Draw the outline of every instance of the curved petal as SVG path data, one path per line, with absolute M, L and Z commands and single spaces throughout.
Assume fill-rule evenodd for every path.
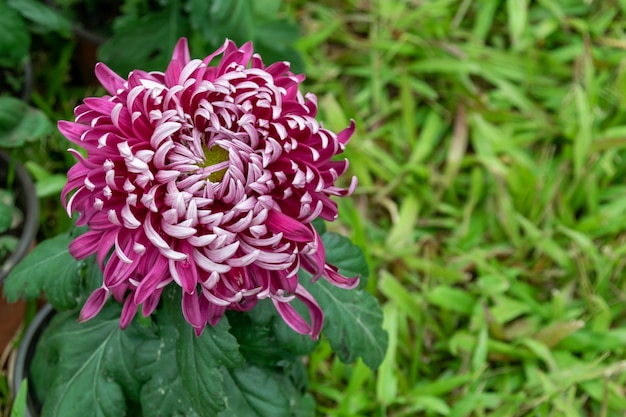
M 91 294 L 86 301 L 79 315 L 79 322 L 84 322 L 91 319 L 97 315 L 101 310 L 108 299 L 110 295 L 110 291 L 104 287 L 100 287 L 91 293 Z
M 98 79 L 103 86 L 109 94 L 114 95 L 118 94 L 118 90 L 124 88 L 125 80 L 109 68 L 103 63 L 97 63 L 95 67 L 95 74 Z
M 309 292 L 299 284 L 295 292 L 296 297 L 303 302 L 309 311 L 311 325 L 288 303 L 279 301 L 275 298 L 271 298 L 275 307 L 286 323 L 289 326 L 298 333 L 310 335 L 312 339 L 317 340 L 322 329 L 324 320 L 324 314 L 317 302 Z
M 190 294 L 186 292 L 183 292 L 181 303 L 182 312 L 186 320 L 195 328 L 202 328 L 207 324 L 207 319 L 201 312 L 198 294 Z
M 345 289 L 352 289 L 356 288 L 359 284 L 360 280 L 360 276 L 352 277 L 353 278 L 346 277 L 339 273 L 336 267 L 326 264 L 324 268 L 323 276 L 327 281 L 336 286 Z
M 311 227 L 300 222 L 291 217 L 276 210 L 269 211 L 266 223 L 270 230 L 275 233 L 283 233 L 283 237 L 289 240 L 300 242 L 310 242 L 314 240 L 314 235 Z
M 132 296 L 128 296 L 125 301 L 122 310 L 120 320 L 120 327 L 123 329 L 127 328 L 130 324 L 135 316 L 138 308 L 137 304 L 135 304 Z

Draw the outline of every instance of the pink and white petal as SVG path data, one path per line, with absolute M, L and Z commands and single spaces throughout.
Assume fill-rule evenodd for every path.
M 306 305 L 309 313 L 311 324 L 308 323 L 295 309 L 290 303 L 282 302 L 272 297 L 273 304 L 287 325 L 291 327 L 295 331 L 301 334 L 310 335 L 312 339 L 317 340 L 323 326 L 324 316 L 323 312 L 315 300 L 310 293 L 299 284 L 295 296 Z
M 101 310 L 110 296 L 110 291 L 105 287 L 100 287 L 91 293 L 83 306 L 79 315 L 79 322 L 84 322 L 96 316 Z
M 97 63 L 95 67 L 95 74 L 98 79 L 102 85 L 108 92 L 109 94 L 114 95 L 118 94 L 118 90 L 124 89 L 125 80 L 109 68 L 103 63 Z
M 353 278 L 346 277 L 339 273 L 336 267 L 326 264 L 324 268 L 324 272 L 322 276 L 329 282 L 334 285 L 340 288 L 347 289 L 352 289 L 356 288 L 359 284 L 360 280 L 360 276 L 352 277 Z

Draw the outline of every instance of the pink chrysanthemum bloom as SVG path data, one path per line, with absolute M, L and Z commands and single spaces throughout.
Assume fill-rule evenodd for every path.
M 99 312 L 110 295 L 122 304 L 121 327 L 129 325 L 139 307 L 145 317 L 155 310 L 164 287 L 171 283 L 182 287 L 182 312 L 199 335 L 207 324 L 216 324 L 227 309 L 247 311 L 260 299 L 269 297 L 287 324 L 296 331 L 317 338 L 323 325 L 323 313 L 315 299 L 297 280 L 299 267 L 340 287 L 354 288 L 359 279 L 343 277 L 326 260 L 323 244 L 311 222 L 318 217 L 331 221 L 337 217 L 337 206 L 329 197 L 350 195 L 357 183 L 354 177 L 348 190 L 336 187 L 334 182 L 347 170 L 348 160 L 334 161 L 330 158 L 342 152 L 354 130 L 354 124 L 337 134 L 323 128 L 316 119 L 316 96 L 298 91 L 304 76 L 291 73 L 287 62 L 279 62 L 266 67 L 249 42 L 239 48 L 230 40 L 204 60 L 190 59 L 186 39 L 180 39 L 165 73 L 132 71 L 126 81 L 100 62 L 94 73 L 110 95 L 87 99 L 75 109 L 76 122 L 59 121 L 59 129 L 68 139 L 86 150 L 87 158 L 72 149 L 79 162 L 70 169 L 62 197 L 68 213 L 79 212 L 78 225 L 87 225 L 89 230 L 71 243 L 69 252 L 79 260 L 95 253 L 103 273 L 103 285 L 91 294 L 81 312 L 81 320 L 89 320 Z M 304 303 L 310 312 L 308 320 L 299 315 L 290 303 L 295 297 Z M 219 53 L 223 55 L 217 67 L 210 64 Z

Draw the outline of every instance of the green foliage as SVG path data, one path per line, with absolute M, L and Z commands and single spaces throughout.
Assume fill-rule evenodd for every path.
M 182 315 L 179 304 L 180 296 L 172 297 L 168 304 L 170 308 L 168 312 L 172 317 L 175 329 L 178 333 L 177 344 L 177 362 L 183 386 L 187 390 L 193 407 L 203 415 L 212 415 L 225 408 L 228 402 L 221 388 L 221 376 L 219 370 L 221 366 L 232 368 L 241 365 L 243 358 L 239 355 L 237 341 L 228 331 L 227 319 L 222 320 L 215 326 L 207 328 L 200 337 L 196 337 L 194 332 Z
M 25 259 L 14 267 L 9 274 L 3 288 L 4 295 L 9 302 L 16 302 L 19 298 L 30 299 L 37 299 L 44 291 L 50 303 L 59 310 L 67 310 L 76 306 L 81 282 L 79 273 L 80 265 L 70 254 L 68 246 L 72 239 L 70 235 L 64 234 L 41 242 L 29 253 Z
M 30 37 L 25 23 L 18 13 L 3 1 L 0 1 L 0 66 L 8 67 L 12 67 L 16 66 L 25 58 L 28 53 L 30 45 Z
M 28 380 L 23 380 L 19 387 L 17 394 L 16 394 L 11 412 L 10 417 L 26 417 L 26 404 L 28 385 Z
M 171 52 L 177 40 L 183 36 L 188 37 L 193 51 L 200 56 L 208 55 L 223 44 L 226 37 L 240 44 L 249 41 L 254 41 L 255 50 L 268 63 L 284 60 L 291 62 L 294 71 L 301 72 L 303 67 L 300 56 L 292 46 L 299 34 L 297 26 L 276 14 L 281 5 L 281 0 L 269 0 L 257 1 L 245 0 L 233 2 L 216 0 L 168 0 L 161 2 L 158 8 L 141 1 L 127 1 L 122 8 L 120 15 L 115 18 L 111 35 L 99 50 L 99 58 L 116 71 L 124 76 L 134 69 L 140 68 L 146 70 L 163 70 L 171 56 Z
M 302 397 L 289 375 L 280 370 L 274 370 L 269 368 L 246 364 L 245 366 L 229 370 L 223 370 L 227 402 L 233 406 L 218 414 L 218 417 L 236 417 L 240 416 L 261 417 L 284 417 L 307 416 L 312 417 L 314 413 L 314 403 L 310 402 L 310 397 Z
M 31 32 L 43 34 L 53 31 L 68 37 L 72 28 L 72 23 L 64 16 L 55 9 L 41 1 L 33 0 L 0 0 L 0 66 L 10 68 L 18 67 L 27 57 L 30 51 L 31 41 Z
M 15 215 L 15 198 L 14 193 L 8 190 L 4 189 L 0 189 L 0 233 L 3 233 L 15 227 L 15 223 L 14 219 Z
M 345 153 L 360 184 L 353 200 L 340 201 L 339 223 L 328 228 L 351 231 L 354 242 L 363 248 L 372 270 L 367 289 L 382 293 L 389 346 L 386 358 L 374 377 L 359 361 L 347 370 L 324 342 L 312 355 L 309 371 L 320 414 L 332 416 L 620 416 L 624 409 L 624 287 L 624 235 L 626 130 L 623 21 L 626 13 L 625 2 L 461 0 L 342 2 L 307 2 L 296 0 L 290 2 L 304 28 L 298 45 L 306 61 L 309 86 L 319 96 L 320 116 L 332 129 L 342 129 L 352 117 L 359 126 Z
M 313 284 L 304 284 L 305 286 L 324 308 L 325 315 L 324 334 L 329 340 L 335 352 L 343 362 L 350 363 L 355 361 L 359 356 L 372 369 L 377 368 L 383 360 L 387 344 L 387 335 L 382 329 L 382 312 L 376 299 L 368 293 L 362 290 L 344 290 L 336 288 L 326 281 L 321 280 Z M 305 281 L 307 276 L 303 274 Z
M 365 287 L 369 276 L 369 268 L 362 250 L 351 242 L 350 239 L 336 233 L 326 233 L 322 235 L 322 239 L 326 253 L 326 259 L 328 263 L 339 268 L 341 274 L 347 277 L 352 278 L 360 277 L 359 287 Z
M 50 134 L 52 130 L 52 126 L 49 120 L 42 111 L 32 107 L 23 101 L 19 99 L 11 97 L 0 97 L 0 148 L 14 148 L 22 146 L 27 143 L 39 140 Z
M 91 415 L 118 417 L 125 415 L 126 409 L 123 390 L 128 390 L 131 398 L 136 397 L 139 385 L 130 371 L 132 367 L 132 356 L 127 353 L 139 341 L 139 334 L 134 325 L 122 331 L 119 326 L 120 305 L 109 304 L 95 319 L 85 323 L 78 323 L 71 314 L 58 314 L 53 320 L 42 337 L 36 354 L 42 356 L 46 364 L 46 375 L 36 375 L 32 376 L 49 380 L 46 393 L 38 393 L 41 398 L 45 398 L 42 415 L 69 417 Z
M 52 31 L 60 33 L 66 36 L 70 35 L 72 28 L 72 22 L 66 17 L 54 8 L 48 6 L 46 2 L 42 2 L 35 0 L 7 0 L 7 4 L 22 15 L 23 18 L 32 23 L 32 30 L 41 33 L 46 33 Z

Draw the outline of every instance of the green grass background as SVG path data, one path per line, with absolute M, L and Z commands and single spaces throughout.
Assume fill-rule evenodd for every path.
M 372 272 L 367 288 L 382 302 L 390 344 L 384 364 L 374 373 L 362 363 L 342 365 L 324 342 L 309 359 L 309 378 L 320 416 L 345 417 L 467 417 L 614 417 L 626 414 L 626 0 L 282 0 L 282 12 L 300 26 L 302 34 L 296 45 L 305 60 L 307 80 L 303 87 L 318 95 L 321 120 L 332 130 L 344 129 L 353 118 L 358 128 L 345 153 L 360 184 L 354 196 L 340 200 L 340 219 L 328 228 L 348 235 L 364 250 Z M 48 141 L 22 150 L 42 198 L 42 237 L 67 228 L 70 222 L 58 203 L 58 192 L 74 159 L 66 152 L 67 142 L 57 133 Z M 37 73 L 37 88 L 31 101 L 54 120 L 71 118 L 73 107 L 85 96 L 98 95 L 98 88 L 66 85 L 75 43 L 53 41 L 55 54 L 34 56 L 36 64 L 46 71 Z
M 348 234 L 365 252 L 372 270 L 369 288 L 382 301 L 390 343 L 385 363 L 374 373 L 364 365 L 344 366 L 324 344 L 310 359 L 310 379 L 322 416 L 516 416 L 623 416 L 626 412 L 626 312 L 624 268 L 626 263 L 626 1 L 574 0 L 361 0 L 313 2 L 294 0 L 286 2 L 304 32 L 297 45 L 306 61 L 307 87 L 318 95 L 321 117 L 327 127 L 341 130 L 353 117 L 359 126 L 346 152 L 360 185 L 354 197 L 340 202 L 340 221 L 330 227 Z

